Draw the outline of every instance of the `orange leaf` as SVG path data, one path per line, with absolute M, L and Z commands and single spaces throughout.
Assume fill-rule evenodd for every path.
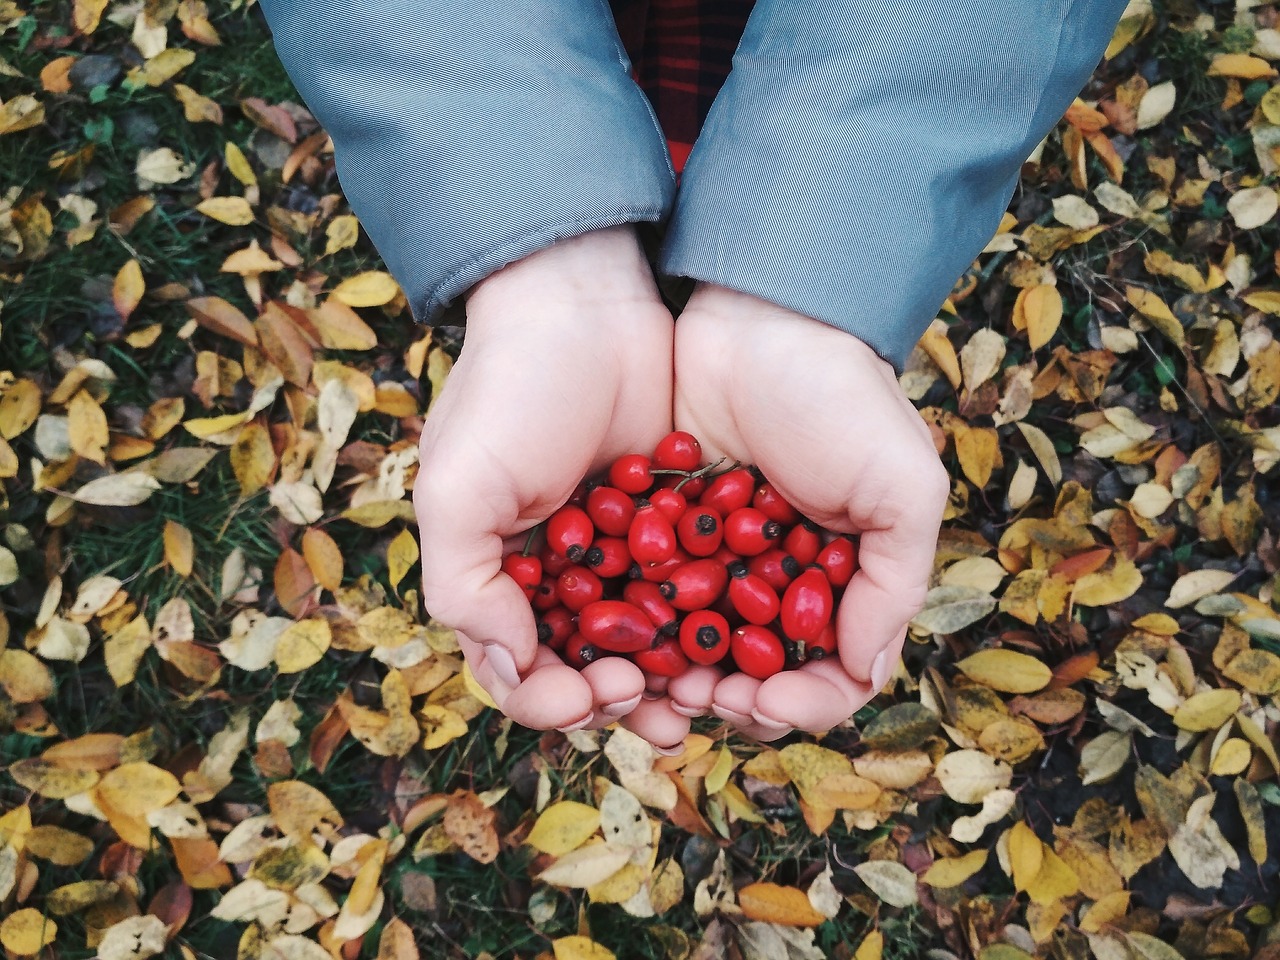
M 1103 566 L 1113 553 L 1112 548 L 1102 547 L 1066 558 L 1054 565 L 1048 572 L 1052 575 L 1059 576 L 1072 582 L 1087 574 L 1095 572 Z
M 274 570 L 274 585 L 277 602 L 293 617 L 300 618 L 306 615 L 315 603 L 314 590 L 316 583 L 311 571 L 302 555 L 292 548 L 287 548 L 281 554 Z
M 212 296 L 197 298 L 187 301 L 186 308 L 198 324 L 218 335 L 230 338 L 248 346 L 258 347 L 258 338 L 253 326 L 240 310 L 222 298 Z
M 323 587 L 331 592 L 335 591 L 341 586 L 344 564 L 343 556 L 335 541 L 323 530 L 316 528 L 309 528 L 302 537 L 302 549 L 303 555 L 317 582 Z
M 187 885 L 194 889 L 214 889 L 231 885 L 232 877 L 229 867 L 219 859 L 219 847 L 211 838 L 193 838 L 187 839 L 174 837 L 170 839 L 178 866 Z
M 766 882 L 750 884 L 738 891 L 738 901 L 743 913 L 748 919 L 791 926 L 812 927 L 825 922 L 827 918 L 813 907 L 807 895 L 799 889 Z

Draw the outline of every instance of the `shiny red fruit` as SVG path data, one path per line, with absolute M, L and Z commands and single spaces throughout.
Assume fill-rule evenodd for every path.
M 721 517 L 714 509 L 698 505 L 689 508 L 683 513 L 676 525 L 676 531 L 681 546 L 693 556 L 698 557 L 710 556 L 720 547 L 723 537 L 723 527 Z
M 586 512 L 581 507 L 566 505 L 555 512 L 547 521 L 546 534 L 547 542 L 555 552 L 575 563 L 579 562 L 594 538 L 595 533 L 594 526 Z
M 700 559 L 684 564 L 672 572 L 668 579 L 661 584 L 663 595 L 677 610 L 690 611 L 708 608 L 723 592 L 728 582 L 728 574 L 724 565 L 712 559 Z
M 761 511 L 753 507 L 742 507 L 727 515 L 724 522 L 724 535 L 726 545 L 741 556 L 755 556 L 774 546 L 782 533 L 782 527 L 778 522 L 770 519 Z
M 807 659 L 823 659 L 837 654 L 837 637 L 833 623 L 828 623 L 814 640 L 805 643 L 805 655 Z
M 525 556 L 519 553 L 511 553 L 504 557 L 501 564 L 502 571 L 512 578 L 525 594 L 527 599 L 532 600 L 535 593 L 542 579 L 542 564 L 538 556 Z
M 820 528 L 808 520 L 804 520 L 801 524 L 794 527 L 786 534 L 781 544 L 782 549 L 793 557 L 802 566 L 806 566 L 814 562 L 822 546 L 820 535 Z
M 648 496 L 648 500 L 663 514 L 673 526 L 677 523 L 688 507 L 687 501 L 683 494 L 670 489 L 658 489 Z
M 542 614 L 538 621 L 537 632 L 538 640 L 546 644 L 557 652 L 561 651 L 568 639 L 576 630 L 573 613 L 563 606 L 556 606 Z
M 601 485 L 591 490 L 586 499 L 586 512 L 598 531 L 606 535 L 616 537 L 625 537 L 636 512 L 634 501 L 630 495 L 614 487 Z
M 832 589 L 823 570 L 817 567 L 806 568 L 788 587 L 783 596 L 781 606 L 781 625 L 784 634 L 791 640 L 809 642 L 817 639 L 823 629 L 831 620 L 834 606 Z
M 778 593 L 761 578 L 750 573 L 745 563 L 737 562 L 728 567 L 730 578 L 727 590 L 728 597 L 738 615 L 749 623 L 760 625 L 768 624 L 777 617 L 780 609 Z
M 687 658 L 695 664 L 712 665 L 723 659 L 730 651 L 730 627 L 725 617 L 713 611 L 702 610 L 689 613 L 681 622 L 679 637 L 680 646 Z
M 696 470 L 701 461 L 702 449 L 699 441 L 692 434 L 682 431 L 674 431 L 663 438 L 656 446 L 652 457 L 654 466 L 666 469 L 690 471 Z
M 565 663 L 579 670 L 598 659 L 601 654 L 598 648 L 585 639 L 580 633 L 574 633 L 565 643 L 560 655 Z
M 602 580 L 592 571 L 582 566 L 574 566 L 565 570 L 557 579 L 556 592 L 560 602 L 573 612 L 579 612 L 588 604 L 602 599 L 604 591 Z
M 783 525 L 791 525 L 801 521 L 801 515 L 789 502 L 785 500 L 773 485 L 766 481 L 755 490 L 751 504 L 771 519 Z
M 766 679 L 782 670 L 785 663 L 785 653 L 781 640 L 767 627 L 755 625 L 748 625 L 739 628 L 732 633 L 730 644 L 730 651 L 739 670 L 757 679 Z
M 573 565 L 567 558 L 555 552 L 549 544 L 544 543 L 538 554 L 543 567 L 544 576 L 548 575 L 554 578 L 559 576 L 564 570 Z
M 815 562 L 822 567 L 830 584 L 835 588 L 847 586 L 857 569 L 857 549 L 853 542 L 842 536 L 829 542 L 819 553 Z
M 658 642 L 653 648 L 634 654 L 633 659 L 637 666 L 646 673 L 664 677 L 673 678 L 682 675 L 689 667 L 689 661 L 677 640 L 673 638 L 668 638 Z
M 755 486 L 755 478 L 751 472 L 744 468 L 737 468 L 720 475 L 709 481 L 706 489 L 698 500 L 701 505 L 713 507 L 717 512 L 726 517 L 735 510 L 750 505 Z
M 629 494 L 638 495 L 647 492 L 653 484 L 650 458 L 640 454 L 629 454 L 617 458 L 610 467 L 608 476 L 611 486 Z
M 757 556 L 751 558 L 748 562 L 748 570 L 761 578 L 780 594 L 802 571 L 802 566 L 791 556 L 781 549 L 773 548 Z
M 634 653 L 652 648 L 657 632 L 652 623 L 643 611 L 629 603 L 617 600 L 600 600 L 589 604 L 580 611 L 578 624 L 579 632 L 590 642 L 603 650 L 618 653 Z
M 640 577 L 647 581 L 659 584 L 666 580 L 676 569 L 688 563 L 692 559 L 686 551 L 678 548 L 670 559 L 661 564 L 650 566 L 637 565 L 632 572 L 633 576 Z
M 530 599 L 531 605 L 535 611 L 544 611 L 552 609 L 561 603 L 558 593 L 557 578 L 545 574 Z
M 628 582 L 623 588 L 622 599 L 642 610 L 660 633 L 671 635 L 678 629 L 678 612 L 664 597 L 658 584 L 641 579 L 635 579 Z
M 605 536 L 597 538 L 584 556 L 583 563 L 602 578 L 610 578 L 625 575 L 632 565 L 633 559 L 626 540 L 620 537 Z
M 654 566 L 664 563 L 673 556 L 678 546 L 676 534 L 672 524 L 658 507 L 648 503 L 639 507 L 628 532 L 627 543 L 633 558 L 643 567 Z

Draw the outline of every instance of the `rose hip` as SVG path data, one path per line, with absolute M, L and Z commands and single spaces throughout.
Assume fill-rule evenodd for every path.
M 675 569 L 661 587 L 663 595 L 677 610 L 690 611 L 708 608 L 721 594 L 727 585 L 728 575 L 725 565 L 713 559 L 702 559 L 689 562 Z
M 651 460 L 642 454 L 629 454 L 617 458 L 610 467 L 608 476 L 610 484 L 623 492 L 634 495 L 645 494 L 653 484 L 653 476 L 651 472 Z
M 732 633 L 730 644 L 730 651 L 739 670 L 757 679 L 766 679 L 782 670 L 785 663 L 785 653 L 781 640 L 767 627 L 756 625 L 748 625 L 739 628 Z
M 700 442 L 691 434 L 683 431 L 673 431 L 660 440 L 655 448 L 653 456 L 653 465 L 665 469 L 688 471 L 695 471 L 700 463 L 702 451 Z
M 623 600 L 642 610 L 660 633 L 668 635 L 674 634 L 678 628 L 678 612 L 664 597 L 658 584 L 639 579 L 630 581 L 623 587 Z
M 547 541 L 555 552 L 575 563 L 579 562 L 594 538 L 595 533 L 594 526 L 586 512 L 579 507 L 566 505 L 555 512 L 547 522 L 546 535 Z
M 819 534 L 820 528 L 808 520 L 804 520 L 788 532 L 781 544 L 782 549 L 793 557 L 802 566 L 806 566 L 814 562 L 822 546 L 821 539 Z
M 591 569 L 602 578 L 618 577 L 626 573 L 632 565 L 633 559 L 626 540 L 618 537 L 598 537 L 584 555 L 583 564 Z
M 586 499 L 586 512 L 598 531 L 606 535 L 625 538 L 636 512 L 636 507 L 631 496 L 616 488 L 602 485 L 591 490 Z
M 712 479 L 699 499 L 699 505 L 712 507 L 723 516 L 750 504 L 755 489 L 755 479 L 751 472 L 744 468 L 736 468 Z
M 801 518 L 799 512 L 787 501 L 781 495 L 772 484 L 766 481 L 757 488 L 753 496 L 752 505 L 763 513 L 770 519 L 785 525 L 796 524 Z
M 579 633 L 574 633 L 565 643 L 561 655 L 565 663 L 580 670 L 600 657 L 599 649 L 591 644 Z
M 676 530 L 680 545 L 691 555 L 697 557 L 710 556 L 719 548 L 723 539 L 723 529 L 721 517 L 714 509 L 699 505 L 691 507 L 684 512 L 677 523 Z
M 822 548 L 816 559 L 816 563 L 823 568 L 828 580 L 833 587 L 846 587 L 857 569 L 857 554 L 855 545 L 846 537 L 838 537 Z
M 604 588 L 601 580 L 593 571 L 581 566 L 574 566 L 567 569 L 557 578 L 556 591 L 560 603 L 574 612 L 580 612 L 586 605 L 603 599 Z
M 776 591 L 780 593 L 800 574 L 803 568 L 794 558 L 781 549 L 773 548 L 749 560 L 748 565 L 749 571 L 764 580 Z
M 805 647 L 805 656 L 809 659 L 817 660 L 836 655 L 837 649 L 837 637 L 834 625 L 829 622 L 822 630 L 816 639 L 806 642 Z
M 656 634 L 655 627 L 643 611 L 627 602 L 615 600 L 597 600 L 582 608 L 579 615 L 579 631 L 587 641 L 604 650 L 619 653 L 635 653 L 652 647 Z
M 680 676 L 689 668 L 689 661 L 677 640 L 672 638 L 667 638 L 660 641 L 651 649 L 638 652 L 633 657 L 635 663 L 646 673 L 669 678 Z
M 689 613 L 680 624 L 679 640 L 681 648 L 691 662 L 703 665 L 712 665 L 723 659 L 730 651 L 730 627 L 725 617 L 713 611 L 703 610 Z
M 537 629 L 539 641 L 546 644 L 558 652 L 562 650 L 566 641 L 576 630 L 573 613 L 563 606 L 557 606 L 544 612 L 539 620 Z
M 741 556 L 755 556 L 774 546 L 783 531 L 779 522 L 770 519 L 761 511 L 753 507 L 742 507 L 727 515 L 724 522 L 724 542 L 732 550 Z
M 634 575 L 657 584 L 664 582 L 675 570 L 691 561 L 690 555 L 678 547 L 674 554 L 666 561 L 661 564 L 646 566 L 637 565 Z
M 645 567 L 663 564 L 673 556 L 678 546 L 676 534 L 672 524 L 659 508 L 647 502 L 638 508 L 627 536 L 627 544 L 635 561 Z
M 784 634 L 791 640 L 809 642 L 817 639 L 823 629 L 831 620 L 833 609 L 833 592 L 822 568 L 814 566 L 806 569 L 788 587 L 783 596 L 781 604 L 781 625 Z
M 659 489 L 650 494 L 648 499 L 674 527 L 688 507 L 687 501 L 683 494 L 670 489 Z
M 758 625 L 768 624 L 776 618 L 780 609 L 779 595 L 763 579 L 750 573 L 745 563 L 737 562 L 727 567 L 730 576 L 727 595 L 738 615 L 750 623 Z
M 519 553 L 511 553 L 504 557 L 501 564 L 502 571 L 512 578 L 525 594 L 528 599 L 532 599 L 542 579 L 542 564 L 539 558 L 535 556 L 525 556 Z

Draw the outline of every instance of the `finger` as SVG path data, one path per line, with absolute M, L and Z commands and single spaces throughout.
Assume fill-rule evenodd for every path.
M 742 673 L 735 673 L 725 677 L 716 685 L 712 710 L 720 718 L 736 726 L 743 727 L 754 723 L 752 713 L 755 708 L 757 694 L 761 681 Z
M 679 753 L 690 730 L 690 719 L 674 711 L 665 696 L 654 700 L 642 699 L 635 709 L 619 721 L 622 726 L 646 740 L 659 752 L 668 755 Z
M 722 671 L 713 666 L 691 665 L 683 674 L 671 680 L 667 687 L 667 691 L 672 700 L 672 708 L 683 715 L 691 717 L 702 716 L 709 713 L 715 698 L 715 689 L 723 675 Z
M 468 638 L 459 637 L 463 650 L 477 680 L 489 693 L 504 714 L 524 726 L 540 730 L 570 728 L 593 717 L 594 698 L 591 687 L 579 673 L 566 665 L 548 648 L 543 647 L 537 653 L 528 673 L 516 687 L 509 686 L 493 671 L 486 648 Z
M 500 501 L 478 489 L 470 489 L 455 476 L 445 476 L 437 469 L 420 475 L 414 498 L 420 529 L 423 601 L 431 615 L 480 642 L 496 648 L 490 652 L 495 672 L 513 687 L 519 673 L 531 666 L 537 644 L 533 613 L 523 591 L 500 570 L 504 541 L 495 531 L 500 520 L 486 505 Z
M 763 681 L 757 693 L 754 717 L 766 720 L 778 725 L 787 725 L 812 733 L 828 731 L 848 719 L 876 694 L 875 690 L 849 676 L 838 659 L 828 658 L 821 660 L 811 660 L 797 670 L 780 673 Z
M 941 505 L 923 500 L 914 505 L 908 501 L 895 508 L 889 525 L 865 530 L 860 534 L 858 553 L 859 568 L 846 588 L 837 613 L 838 646 L 845 669 L 858 680 L 869 681 L 872 663 L 895 639 L 922 607 L 928 589 L 945 497 Z
M 607 724 L 632 712 L 639 703 L 645 690 L 645 676 L 634 663 L 619 657 L 604 657 L 589 664 L 580 673 L 592 689 L 594 700 L 594 710 Z

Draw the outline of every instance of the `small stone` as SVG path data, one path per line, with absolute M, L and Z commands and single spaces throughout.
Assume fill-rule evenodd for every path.
M 76 89 L 87 91 L 99 86 L 111 86 L 122 76 L 123 66 L 113 57 L 100 54 L 90 54 L 80 58 L 71 67 L 68 73 L 68 79 Z

